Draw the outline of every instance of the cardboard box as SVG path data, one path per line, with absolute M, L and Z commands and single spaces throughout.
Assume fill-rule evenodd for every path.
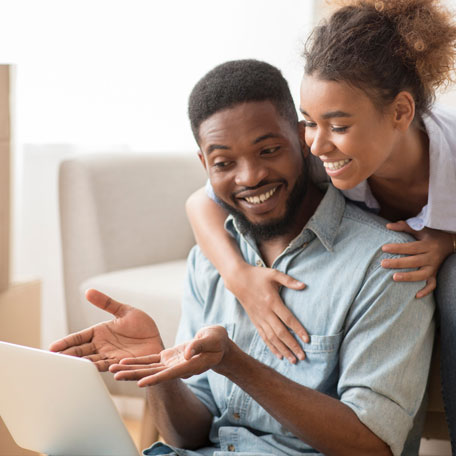
M 10 245 L 10 144 L 11 140 L 10 133 L 10 90 L 9 65 L 0 65 L 0 291 L 4 290 L 8 287 L 9 279 Z
M 41 286 L 38 280 L 33 281 L 11 284 L 8 289 L 0 293 L 0 340 L 8 342 L 40 348 L 40 316 Z M 17 446 L 0 417 L 0 456 L 35 456 L 39 454 L 37 453 L 25 450 Z

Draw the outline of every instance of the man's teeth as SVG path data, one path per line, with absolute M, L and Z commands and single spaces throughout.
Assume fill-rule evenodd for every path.
M 346 159 L 344 160 L 329 162 L 323 162 L 325 168 L 327 168 L 330 170 L 337 170 L 341 168 L 351 161 L 350 159 Z
M 262 203 L 270 198 L 275 192 L 277 188 L 277 186 L 266 193 L 251 197 L 245 197 L 245 199 L 248 203 L 253 204 L 258 204 Z

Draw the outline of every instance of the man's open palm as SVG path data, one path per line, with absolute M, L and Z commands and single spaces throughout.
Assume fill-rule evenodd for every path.
M 157 327 L 153 319 L 143 312 L 132 307 L 113 300 L 99 291 L 91 289 L 86 292 L 86 297 L 89 302 L 115 316 L 113 320 L 104 322 L 68 336 L 51 344 L 49 350 L 68 355 L 86 358 L 94 362 L 100 371 L 106 371 L 111 364 L 117 363 L 122 359 L 148 355 L 159 353 L 164 347 Z

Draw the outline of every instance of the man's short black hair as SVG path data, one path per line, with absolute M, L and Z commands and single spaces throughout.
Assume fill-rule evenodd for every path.
M 199 144 L 199 129 L 203 121 L 218 112 L 244 102 L 263 101 L 269 101 L 273 103 L 279 114 L 289 121 L 292 125 L 296 125 L 298 121 L 296 110 L 287 82 L 277 68 L 265 62 L 252 59 L 230 61 L 218 65 L 204 76 L 194 87 L 189 97 L 188 114 L 195 139 Z

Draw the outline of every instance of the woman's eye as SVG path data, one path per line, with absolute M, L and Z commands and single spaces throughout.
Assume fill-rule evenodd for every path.
M 331 129 L 332 132 L 339 133 L 343 133 L 347 131 L 348 130 L 348 126 L 332 126 Z

